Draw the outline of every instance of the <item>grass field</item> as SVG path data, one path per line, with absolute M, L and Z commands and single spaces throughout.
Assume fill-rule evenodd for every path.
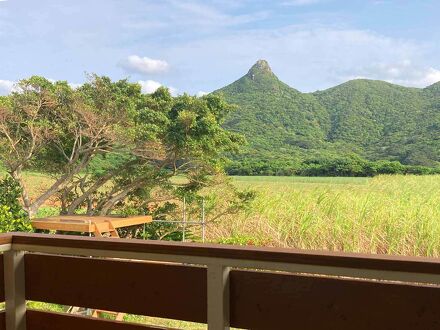
M 229 217 L 209 230 L 210 239 L 226 243 L 247 244 L 344 251 L 429 256 L 440 256 L 440 176 L 381 176 L 373 178 L 325 178 L 281 177 L 233 177 L 237 186 L 254 189 L 259 193 L 250 210 L 247 214 Z
M 257 191 L 257 197 L 248 212 L 227 217 L 217 224 L 209 226 L 207 230 L 207 237 L 210 241 L 232 244 L 248 244 L 313 249 L 426 256 L 440 256 L 440 176 L 380 176 L 372 178 L 322 177 L 233 177 L 234 183 L 240 188 L 249 188 Z M 36 195 L 51 183 L 51 179 L 37 173 L 26 173 L 25 178 L 26 183 L 31 189 L 31 195 Z M 55 210 L 50 203 L 39 212 L 41 216 L 51 215 Z

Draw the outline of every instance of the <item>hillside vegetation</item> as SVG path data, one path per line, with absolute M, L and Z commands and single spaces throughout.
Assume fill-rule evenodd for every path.
M 228 129 L 244 134 L 247 138 L 248 146 L 229 168 L 231 174 L 294 174 L 317 175 L 373 175 L 379 173 L 426 173 L 431 170 L 422 167 L 437 168 L 440 163 L 440 82 L 424 89 L 402 87 L 381 81 L 363 80 L 354 80 L 324 91 L 318 91 L 314 93 L 302 93 L 280 81 L 272 71 L 266 61 L 260 60 L 243 77 L 231 84 L 215 92 L 223 94 L 227 101 L 237 105 L 238 110 L 230 114 L 225 124 Z

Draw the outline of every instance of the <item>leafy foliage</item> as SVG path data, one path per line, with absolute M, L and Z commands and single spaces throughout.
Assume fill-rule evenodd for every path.
M 222 126 L 224 118 L 234 109 L 219 96 L 209 95 L 202 98 L 186 95 L 172 97 L 166 88 L 161 88 L 149 95 L 142 94 L 140 85 L 123 80 L 113 82 L 109 78 L 91 75 L 88 82 L 79 88 L 73 89 L 65 82 L 52 82 L 42 77 L 33 77 L 19 82 L 17 90 L 0 102 L 0 162 L 21 187 L 21 201 L 32 218 L 47 200 L 59 198 L 62 214 L 72 214 L 79 212 L 103 215 L 108 214 L 127 205 L 139 207 L 144 203 L 165 202 L 183 195 L 195 195 L 210 184 L 213 177 L 222 173 L 226 153 L 235 153 L 243 140 L 240 135 L 225 130 Z M 22 179 L 23 170 L 35 170 L 54 177 L 51 186 L 34 199 L 30 199 Z M 175 184 L 172 179 L 177 176 L 185 178 L 184 184 Z
M 21 195 L 21 189 L 11 177 L 7 176 L 0 181 L 0 232 L 26 231 L 30 231 L 31 228 L 27 213 L 23 209 L 18 200 Z

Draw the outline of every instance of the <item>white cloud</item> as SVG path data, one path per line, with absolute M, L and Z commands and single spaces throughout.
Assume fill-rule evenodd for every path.
M 373 63 L 367 66 L 361 67 L 356 70 L 358 72 L 353 76 L 347 76 L 346 79 L 374 79 L 383 80 L 392 83 L 414 87 L 425 87 L 437 82 L 440 81 L 440 71 L 432 67 L 426 67 L 415 64 L 410 59 L 406 59 L 399 62 L 395 62 L 389 63 L 385 62 L 377 63 Z
M 198 92 L 197 92 L 196 96 L 199 97 L 205 96 L 206 95 L 210 93 L 204 91 L 200 91 Z
M 170 65 L 166 61 L 157 59 L 152 59 L 148 57 L 141 57 L 137 55 L 129 55 L 125 60 L 120 61 L 119 66 L 131 73 L 148 74 L 160 73 L 168 71 Z
M 162 84 L 156 81 L 151 80 L 147 80 L 145 81 L 139 80 L 138 83 L 141 87 L 142 92 L 146 94 L 150 94 L 155 92 L 159 87 L 163 86 Z M 174 96 L 178 94 L 178 90 L 175 88 L 171 87 L 167 87 L 172 95 Z
M 427 72 L 425 74 L 423 81 L 424 81 L 424 85 L 431 85 L 440 81 L 440 70 L 435 69 L 433 68 L 429 68 Z
M 158 82 L 151 80 L 141 81 L 141 80 L 137 83 L 142 86 L 141 87 L 143 93 L 148 94 L 155 92 L 158 88 L 162 86 L 162 84 Z
M 78 83 L 69 83 L 69 85 L 72 89 L 76 89 L 82 86 L 84 84 Z
M 6 80 L 0 80 L 0 95 L 7 95 L 11 93 L 14 89 L 15 83 L 14 81 Z

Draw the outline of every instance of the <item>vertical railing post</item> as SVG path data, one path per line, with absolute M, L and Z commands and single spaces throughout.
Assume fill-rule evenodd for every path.
M 184 195 L 183 200 L 183 218 L 182 241 L 185 242 L 186 234 L 186 220 L 187 222 L 186 215 L 186 198 Z
M 202 242 L 205 243 L 206 229 L 205 209 L 205 200 L 203 197 L 202 204 Z
M 229 280 L 230 268 L 220 264 L 209 264 L 207 270 L 207 310 L 208 330 L 229 330 Z
M 6 324 L 6 330 L 26 330 L 26 310 L 25 287 L 25 278 L 24 251 L 17 251 L 11 250 L 4 253 L 4 264 L 5 298 Z

